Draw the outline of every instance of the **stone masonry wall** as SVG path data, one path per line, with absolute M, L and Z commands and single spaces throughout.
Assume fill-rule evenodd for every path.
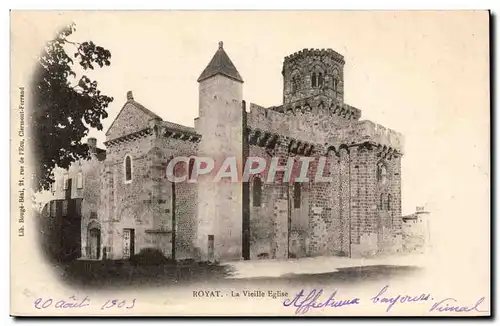
M 368 256 L 394 250 L 400 240 L 397 235 L 400 229 L 395 217 L 400 215 L 400 172 L 395 172 L 398 168 L 397 159 L 387 161 L 389 183 L 385 184 L 383 192 L 391 195 L 391 207 L 388 213 L 378 208 L 380 186 L 377 180 L 377 166 L 382 151 L 389 157 L 397 154 L 382 145 L 363 143 L 363 134 L 372 137 L 384 144 L 394 144 L 399 149 L 401 145 L 399 134 L 368 121 L 346 121 L 342 123 L 314 108 L 309 112 L 298 112 L 287 114 L 251 105 L 249 117 L 249 127 L 262 133 L 277 133 L 281 142 L 285 139 L 295 139 L 300 142 L 310 142 L 319 156 L 326 155 L 331 163 L 330 170 L 332 181 L 328 183 L 310 183 L 307 200 L 308 211 L 306 215 L 309 225 L 306 232 L 302 233 L 307 246 L 305 255 L 310 256 L 331 255 L 354 256 Z M 282 236 L 281 225 L 281 214 L 290 215 L 291 220 L 296 219 L 293 210 L 289 211 L 288 202 L 289 190 L 283 190 L 282 186 L 267 185 L 264 189 L 265 196 L 275 203 L 273 226 L 275 230 L 273 234 L 273 246 L 279 246 L 277 238 Z M 290 230 L 290 237 L 296 244 L 301 242 L 298 232 Z M 252 219 L 265 213 L 252 210 Z M 252 149 L 251 155 L 262 155 L 265 153 Z M 290 155 L 285 148 L 281 153 L 286 156 Z M 272 154 L 276 156 L 280 151 L 275 149 Z M 332 135 L 340 135 L 338 139 L 333 140 Z M 325 149 L 331 144 L 332 150 Z M 286 199 L 287 205 L 280 203 Z
M 103 243 L 110 248 L 108 257 L 120 260 L 123 256 L 123 229 L 130 228 L 135 230 L 135 254 L 139 253 L 141 249 L 155 247 L 153 236 L 145 231 L 153 228 L 153 212 L 158 209 L 151 201 L 151 191 L 150 164 L 148 160 L 148 153 L 150 153 L 152 137 L 148 135 L 131 141 L 109 146 L 105 163 L 110 172 L 107 191 L 108 195 L 106 199 L 112 204 L 108 211 L 107 222 L 105 227 L 107 236 Z M 129 184 L 125 182 L 124 160 L 128 154 L 132 160 L 132 180 Z
M 89 161 L 82 164 L 83 181 L 82 196 L 82 209 L 81 213 L 82 217 L 81 234 L 82 258 L 87 257 L 88 251 L 88 241 L 89 231 L 88 227 L 93 221 L 100 224 L 98 214 L 100 205 L 101 193 L 101 177 L 103 168 L 103 164 L 94 157 Z M 101 232 L 101 240 L 104 236 Z M 73 182 L 77 183 L 75 178 Z M 102 254 L 102 247 L 101 249 L 101 256 Z
M 356 164 L 358 165 L 359 173 L 358 184 L 359 182 L 359 192 L 360 196 L 356 203 L 359 203 L 359 213 L 358 219 L 354 224 L 356 230 L 353 241 L 352 248 L 352 256 L 354 257 L 375 255 L 378 251 L 379 215 L 377 208 L 377 191 L 376 166 L 378 159 L 374 148 L 369 146 L 362 146 L 356 150 Z
M 169 158 L 176 156 L 192 156 L 196 151 L 196 143 L 174 138 L 165 137 L 160 129 L 160 134 L 150 133 L 142 137 L 109 146 L 106 165 L 109 172 L 105 174 L 103 182 L 107 193 L 106 200 L 110 203 L 108 208 L 103 210 L 103 214 L 107 214 L 109 222 L 107 228 L 108 235 L 106 244 L 111 248 L 110 258 L 118 259 L 122 257 L 123 246 L 122 233 L 124 228 L 131 228 L 135 230 L 135 254 L 146 248 L 157 248 L 167 257 L 172 257 L 172 241 L 174 208 L 172 183 L 166 179 L 166 168 Z M 194 254 L 193 246 L 196 205 L 196 186 L 188 183 L 178 183 L 175 188 L 175 218 L 176 244 L 175 249 L 176 259 L 192 258 Z M 127 154 L 132 157 L 132 182 L 128 183 L 124 181 L 124 161 Z
M 266 183 L 265 173 L 263 173 L 257 176 L 261 179 L 262 185 L 262 189 L 261 202 L 260 206 L 255 206 L 254 199 L 254 178 L 250 179 L 249 201 L 250 221 L 250 259 L 254 259 L 266 257 L 271 259 L 272 255 L 272 243 L 274 235 L 273 228 L 274 214 L 274 204 L 277 199 L 271 187 Z M 249 156 L 257 157 L 261 157 L 269 161 L 271 156 L 266 152 L 264 148 L 257 146 L 250 146 L 249 152 Z
M 371 256 L 377 254 L 399 252 L 402 243 L 401 230 L 401 195 L 400 154 L 397 159 L 394 155 L 387 155 L 376 146 L 366 144 L 358 147 L 355 151 L 351 150 L 353 157 L 353 168 L 358 177 L 351 180 L 351 185 L 353 200 L 352 222 L 353 224 L 351 241 L 353 245 L 353 256 Z M 377 164 L 383 164 L 387 169 L 387 178 L 384 183 L 377 179 Z
M 106 134 L 106 139 L 109 140 L 115 139 L 132 133 L 143 129 L 147 127 L 150 119 L 154 117 L 153 116 L 137 108 L 140 104 L 130 100 L 126 102 L 126 103 L 119 114 L 110 127 Z
M 101 177 L 103 166 L 102 162 L 99 161 L 95 155 L 91 154 L 90 160 L 80 160 L 71 164 L 71 166 L 66 170 L 57 167 L 54 171 L 55 182 L 53 186 L 53 199 L 65 200 L 66 189 L 64 189 L 64 176 L 72 180 L 70 193 L 72 198 L 81 198 L 81 258 L 87 258 L 87 254 L 88 226 L 91 221 L 98 221 L 98 214 L 100 206 L 101 186 Z M 78 176 L 81 172 L 82 178 L 82 187 L 78 187 Z M 67 208 L 66 204 L 62 205 Z
M 186 181 L 174 184 L 175 194 L 175 259 L 190 259 L 196 256 L 195 248 L 197 211 L 197 185 Z M 169 158 L 179 156 L 191 157 L 196 155 L 198 143 L 164 136 L 161 140 L 161 147 L 167 162 Z M 164 179 L 167 199 L 172 197 L 172 183 Z M 188 174 L 188 166 L 184 164 L 184 173 Z M 163 170 L 164 175 L 167 172 Z

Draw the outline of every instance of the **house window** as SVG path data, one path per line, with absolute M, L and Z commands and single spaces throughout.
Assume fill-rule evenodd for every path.
M 66 190 L 67 190 L 68 186 L 68 175 L 66 174 L 64 174 L 63 179 L 63 189 Z
M 124 162 L 125 178 L 125 183 L 130 183 L 132 180 L 132 160 L 130 155 L 127 155 L 125 158 Z
M 387 210 L 390 211 L 391 209 L 391 194 L 388 194 L 387 201 Z
M 294 184 L 294 208 L 300 208 L 301 206 L 301 184 L 297 182 L 295 183 Z
M 262 182 L 260 178 L 259 177 L 255 177 L 253 183 L 253 206 L 255 207 L 259 207 L 261 206 L 262 186 Z
M 78 172 L 77 177 L 77 188 L 79 189 L 83 188 L 83 174 L 82 172 Z
M 384 209 L 384 194 L 380 194 L 380 198 L 379 209 L 382 210 Z
M 313 73 L 312 76 L 312 87 L 316 87 L 317 85 L 317 77 L 316 73 Z
M 318 81 L 317 79 L 318 86 L 322 86 L 323 84 L 323 75 L 324 74 L 320 73 L 318 75 Z

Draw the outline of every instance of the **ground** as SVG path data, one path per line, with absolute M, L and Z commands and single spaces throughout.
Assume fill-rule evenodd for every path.
M 385 279 L 412 274 L 420 271 L 419 262 L 421 256 L 409 255 L 399 257 L 368 259 L 355 259 L 339 257 L 320 257 L 285 260 L 265 260 L 232 262 L 219 264 L 199 263 L 191 261 L 183 262 L 177 262 L 165 261 L 161 263 L 151 264 L 138 263 L 131 261 L 78 261 L 55 266 L 59 274 L 67 283 L 81 287 L 98 288 L 112 288 L 134 286 L 155 287 L 162 286 L 193 285 L 198 283 L 209 284 L 222 284 L 227 286 L 272 284 L 276 286 L 281 284 L 286 285 L 297 282 L 301 284 L 317 285 Z

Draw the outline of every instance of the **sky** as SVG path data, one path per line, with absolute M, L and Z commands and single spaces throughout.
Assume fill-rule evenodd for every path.
M 428 209 L 452 215 L 456 214 L 485 212 L 486 199 L 489 195 L 489 101 L 488 22 L 484 13 L 475 12 L 292 12 L 97 12 L 37 13 L 36 18 L 27 14 L 17 20 L 23 28 L 13 29 L 12 41 L 24 49 L 18 60 L 33 61 L 44 41 L 50 39 L 58 27 L 75 21 L 77 30 L 70 38 L 75 41 L 90 40 L 112 51 L 111 66 L 88 74 L 98 81 L 102 92 L 115 98 L 109 108 L 103 131 L 91 131 L 90 136 L 98 138 L 98 145 L 103 146 L 105 132 L 126 101 L 126 92 L 132 90 L 136 100 L 166 120 L 190 126 L 198 113 L 198 86 L 196 80 L 216 51 L 220 40 L 244 80 L 243 92 L 246 102 L 266 106 L 282 104 L 282 81 L 281 70 L 284 57 L 304 48 L 331 48 L 345 56 L 344 93 L 345 102 L 362 110 L 362 120 L 371 120 L 402 133 L 405 137 L 405 149 L 402 164 L 403 214 L 415 212 L 415 206 L 427 205 Z

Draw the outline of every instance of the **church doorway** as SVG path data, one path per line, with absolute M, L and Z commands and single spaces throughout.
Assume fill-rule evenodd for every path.
M 215 256 L 214 239 L 214 235 L 208 235 L 208 261 L 212 262 L 215 261 Z
M 100 229 L 99 229 L 95 227 L 89 230 L 89 258 L 92 259 L 98 259 L 100 258 L 101 244 L 101 234 Z
M 123 229 L 123 259 L 130 259 L 135 253 L 135 230 L 133 229 Z

